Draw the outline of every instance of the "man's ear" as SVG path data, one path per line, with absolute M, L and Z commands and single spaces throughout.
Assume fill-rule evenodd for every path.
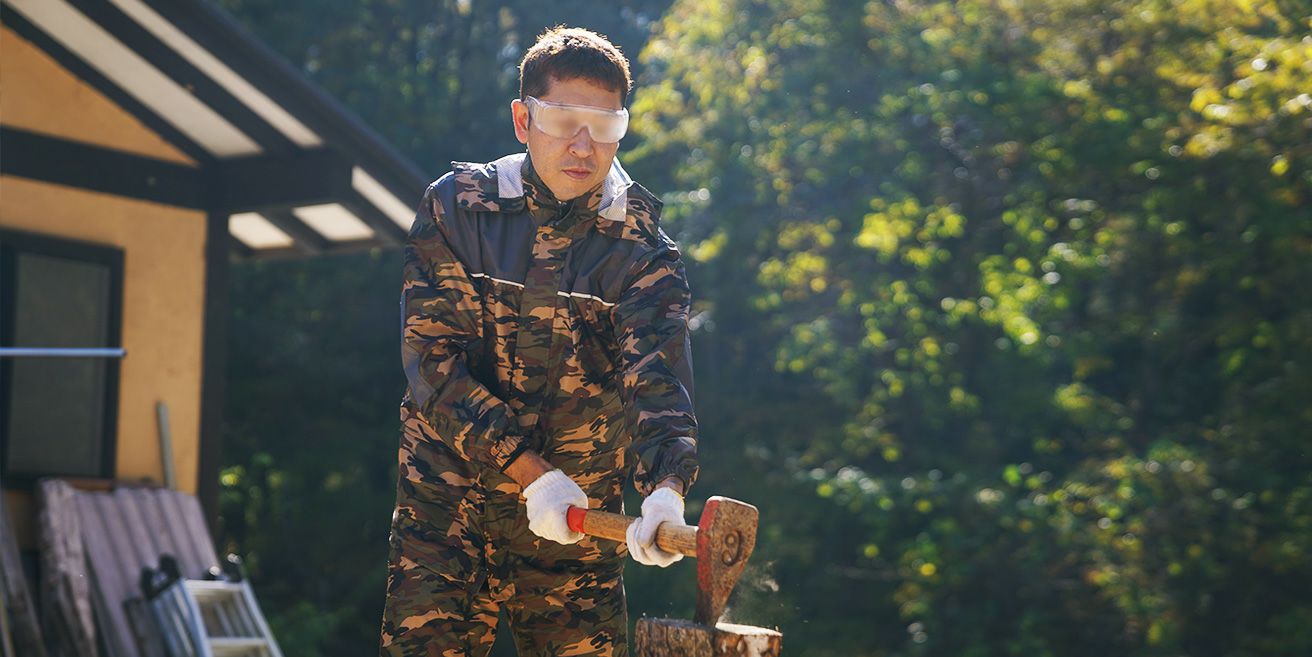
M 527 145 L 529 125 L 529 115 L 527 105 L 517 98 L 511 102 L 512 116 L 516 137 L 520 143 Z

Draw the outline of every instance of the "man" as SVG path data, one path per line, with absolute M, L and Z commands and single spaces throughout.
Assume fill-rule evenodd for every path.
M 499 611 L 505 610 L 520 655 L 625 655 L 627 622 L 621 574 L 625 552 L 642 564 L 667 566 L 680 558 L 653 545 L 660 523 L 684 524 L 682 496 L 696 479 L 696 421 L 693 413 L 687 324 L 690 296 L 679 252 L 658 225 L 661 202 L 630 179 L 614 156 L 629 121 L 625 105 L 631 85 L 628 62 L 605 38 L 586 30 L 557 28 L 543 34 L 520 63 L 520 97 L 511 104 L 515 134 L 528 151 L 481 165 L 460 163 L 428 188 L 406 243 L 402 358 L 409 386 L 401 405 L 402 431 L 397 503 L 391 535 L 388 589 L 381 639 L 382 655 L 486 655 L 493 641 Z M 591 538 L 568 529 L 565 512 L 571 506 L 622 512 L 622 483 L 629 474 L 645 499 L 625 545 Z

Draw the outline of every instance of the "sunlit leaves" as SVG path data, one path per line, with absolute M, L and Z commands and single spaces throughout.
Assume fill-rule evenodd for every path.
M 850 538 L 849 557 L 888 581 L 902 629 L 879 648 L 911 654 L 1230 654 L 1302 616 L 1279 613 L 1280 623 L 1253 620 L 1224 636 L 1210 634 L 1217 608 L 1276 608 L 1279 604 L 1229 580 L 1228 566 L 1260 582 L 1274 562 L 1307 581 L 1312 564 L 1268 555 L 1288 555 L 1312 533 L 1307 508 L 1264 504 L 1261 496 L 1304 499 L 1308 455 L 1295 437 L 1304 431 L 1312 338 L 1309 191 L 1312 186 L 1312 50 L 1302 3 L 1204 0 L 802 2 L 677 3 L 648 51 L 653 66 L 674 74 L 647 129 L 659 140 L 684 188 L 710 184 L 715 258 L 705 260 L 709 279 L 737 280 L 721 297 L 747 297 L 739 316 L 723 317 L 780 377 L 810 376 L 847 415 L 812 418 L 814 436 L 791 464 L 830 473 L 810 485 L 870 531 Z M 1000 587 L 1026 600 L 1014 620 L 996 621 L 961 601 Z M 921 497 L 924 472 L 949 472 L 952 494 Z M 1210 589 L 1229 590 L 1230 600 L 1197 602 Z

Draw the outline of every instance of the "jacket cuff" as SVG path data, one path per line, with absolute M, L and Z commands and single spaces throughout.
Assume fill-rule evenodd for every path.
M 490 447 L 488 454 L 492 465 L 502 471 L 523 451 L 528 447 L 528 442 L 524 436 L 516 434 L 506 434 L 494 441 Z
M 670 477 L 677 477 L 683 484 L 683 494 L 686 496 L 698 477 L 699 469 L 695 453 L 695 441 L 689 437 L 677 442 L 683 449 L 671 450 L 662 455 L 650 469 L 646 469 L 640 460 L 636 467 L 634 478 L 635 489 L 645 497 L 653 492 L 660 482 Z
M 531 441 L 522 436 L 509 436 L 500 443 L 514 442 L 514 447 L 507 454 L 495 464 L 500 472 L 504 473 L 517 458 L 530 449 L 531 445 Z M 500 458 L 494 454 L 494 459 Z

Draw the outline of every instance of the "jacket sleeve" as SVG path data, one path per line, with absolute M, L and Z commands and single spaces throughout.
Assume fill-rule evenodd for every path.
M 622 399 L 635 462 L 633 475 L 635 487 L 644 496 L 651 493 L 656 484 L 670 476 L 681 478 L 686 492 L 695 481 L 699 470 L 697 462 L 697 427 L 692 398 L 693 387 L 688 323 L 691 299 L 684 268 L 677 251 L 670 244 L 655 255 L 640 262 L 614 309 L 616 326 L 620 341 L 620 357 L 622 368 Z
M 444 224 L 443 211 L 435 182 L 426 192 L 404 247 L 404 276 L 401 299 L 402 329 L 402 358 L 410 401 L 446 445 L 464 459 L 503 469 L 519 451 L 525 439 L 513 432 L 516 427 L 510 407 L 470 374 L 467 352 L 474 351 L 481 338 L 481 306 L 478 294 L 462 262 L 453 254 Z

